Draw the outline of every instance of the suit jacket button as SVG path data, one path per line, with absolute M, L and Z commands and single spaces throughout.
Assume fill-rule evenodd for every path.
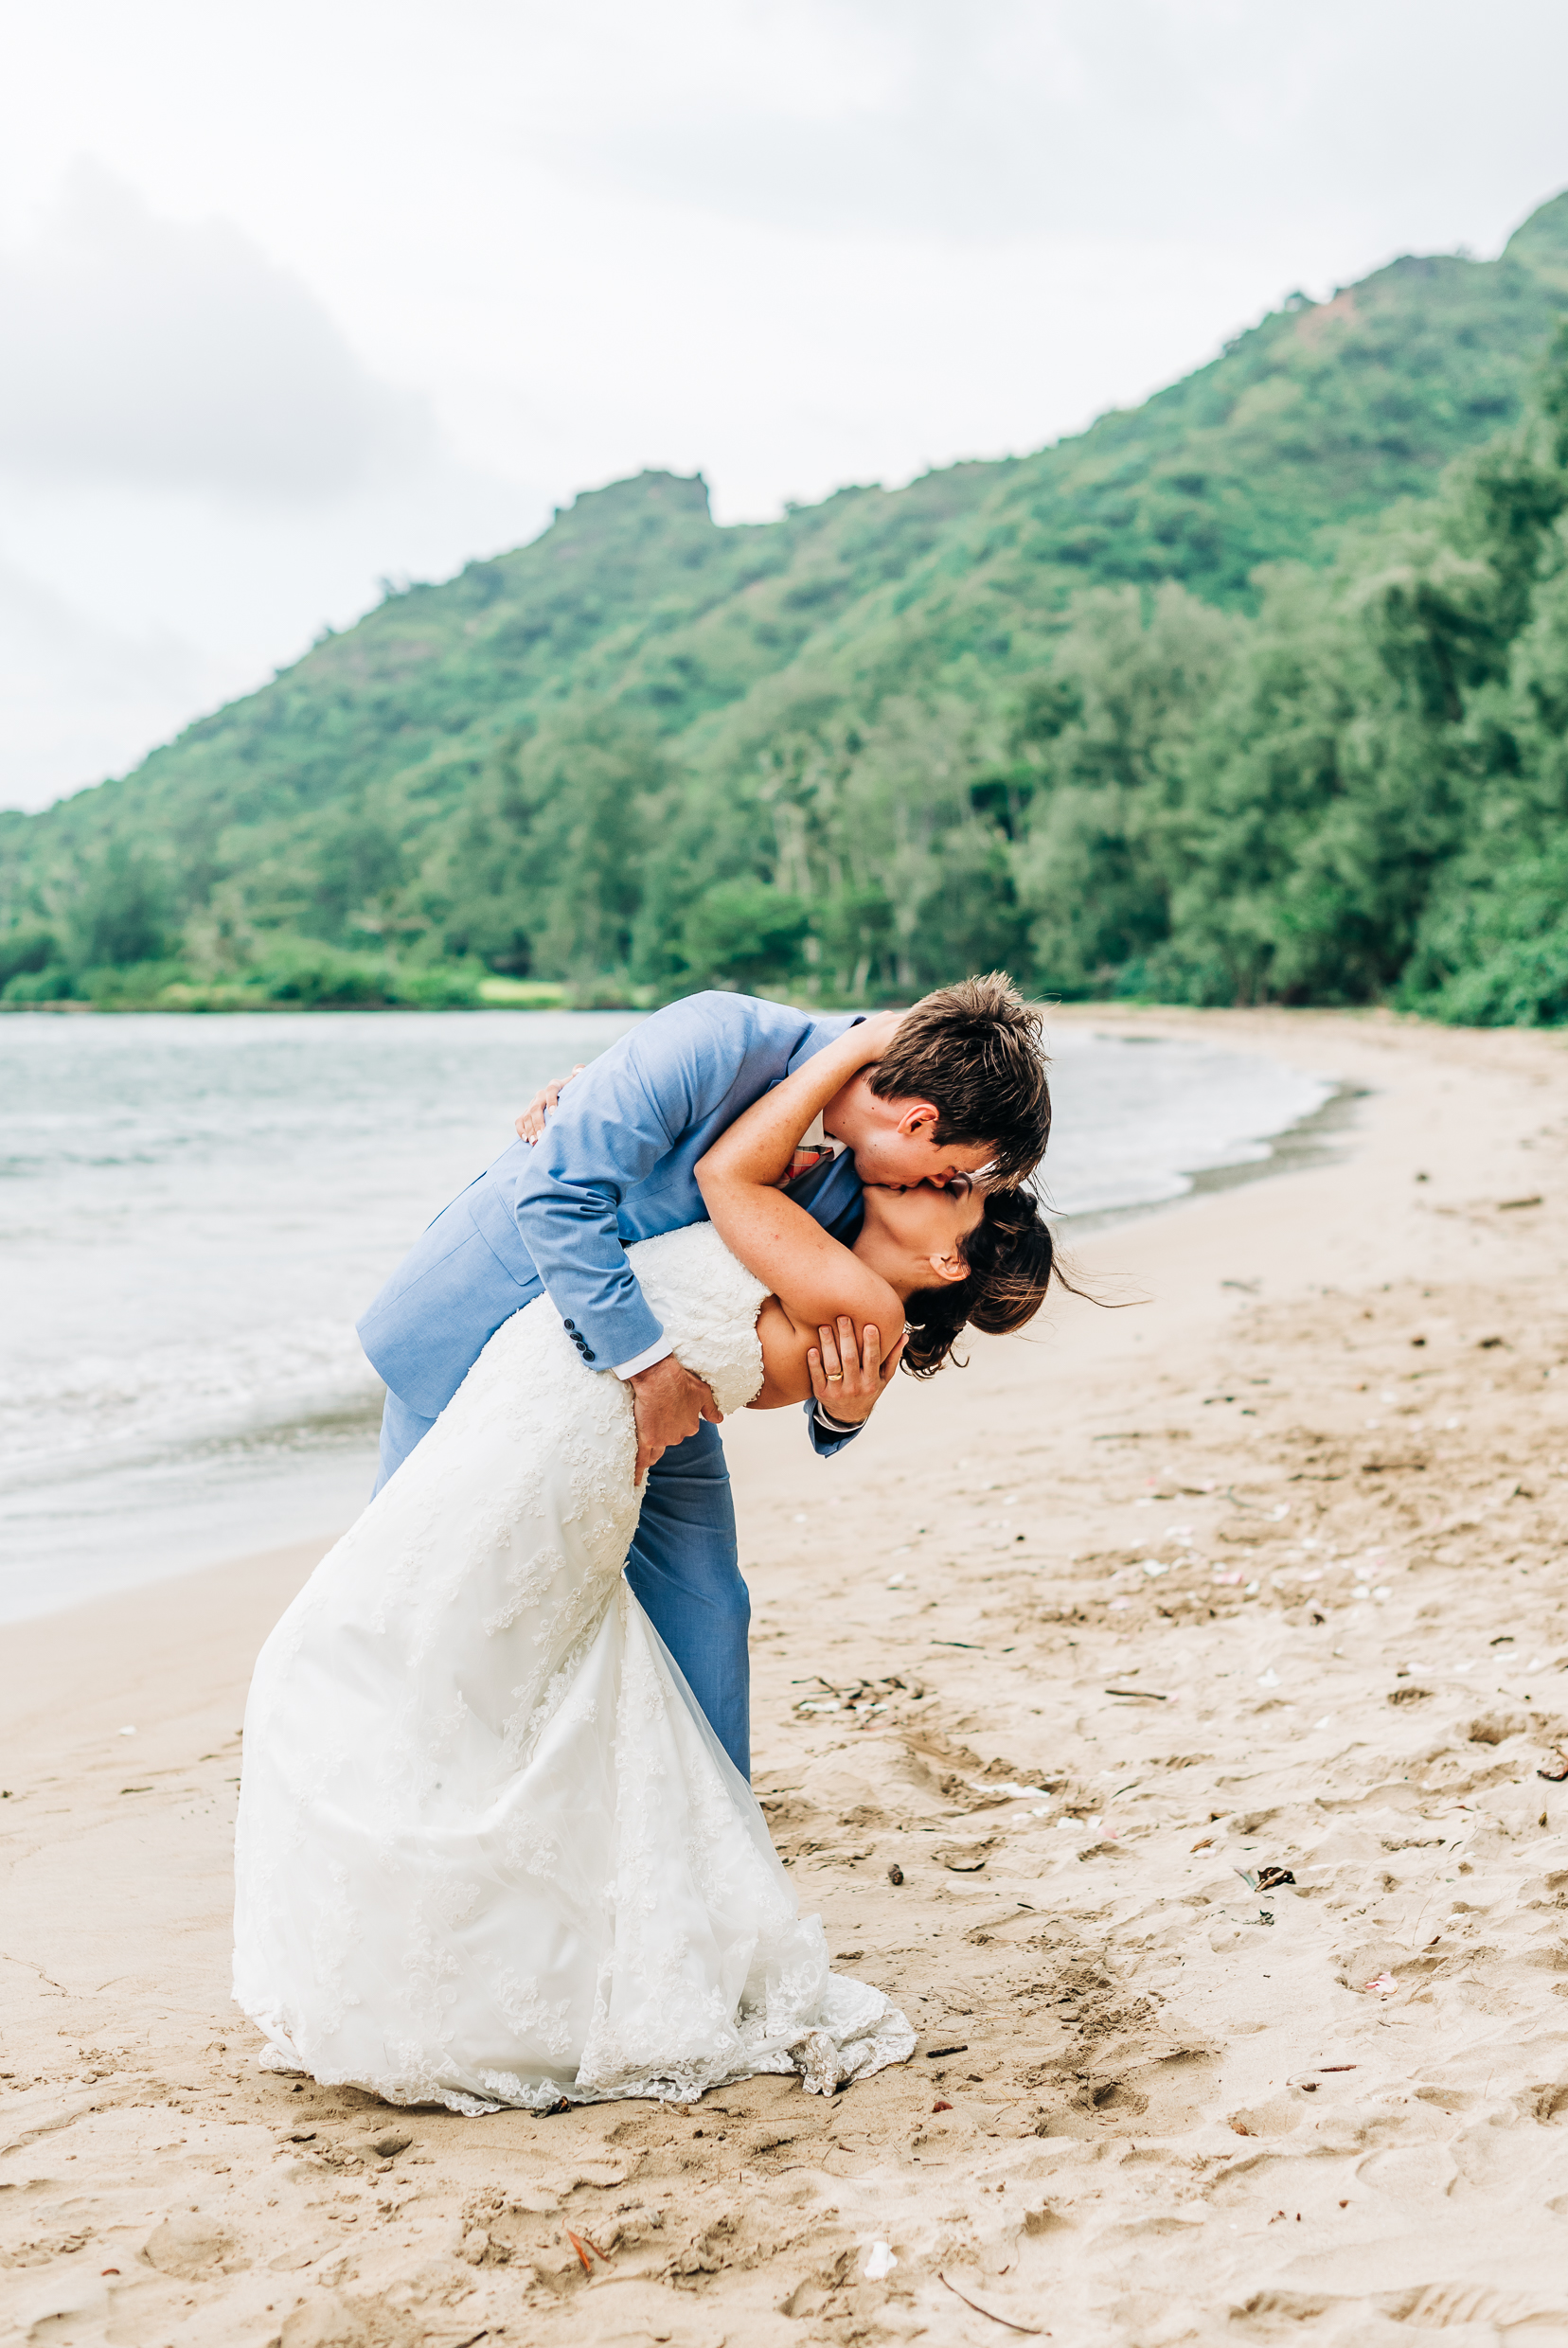
M 565 1319 L 562 1325 L 565 1330 L 569 1333 L 575 1334 L 575 1323 L 569 1319 Z
M 584 1360 L 591 1362 L 597 1358 L 594 1350 L 584 1345 L 582 1351 Z

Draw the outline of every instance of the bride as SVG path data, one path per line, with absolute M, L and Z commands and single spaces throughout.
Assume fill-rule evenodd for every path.
M 821 1920 L 802 1916 L 752 1792 L 727 1757 L 621 1573 L 639 1512 L 632 1396 L 619 1379 L 594 1375 L 543 1294 L 500 1325 L 431 1432 L 320 1565 L 263 1646 L 248 1700 L 237 1844 L 235 1998 L 266 2037 L 262 2065 L 467 2113 L 636 2096 L 686 2100 L 742 2075 L 796 2072 L 817 2092 L 909 2056 L 915 2034 L 881 1991 L 830 1972 Z M 722 1411 L 807 1399 L 820 1326 L 844 1312 L 880 1331 L 883 1361 L 923 1377 L 940 1366 L 966 1322 L 994 1332 L 1020 1327 L 1041 1305 L 1052 1272 L 1052 1240 L 1031 1194 L 958 1182 L 944 1190 L 865 1188 L 864 1230 L 848 1252 L 779 1190 L 797 1144 L 838 1090 L 885 1047 L 886 1021 L 857 1024 L 748 1109 L 698 1165 L 711 1218 L 633 1245 L 628 1254 L 683 1363 L 709 1382 Z

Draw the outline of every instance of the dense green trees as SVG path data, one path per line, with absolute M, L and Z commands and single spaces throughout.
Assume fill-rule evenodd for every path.
M 265 689 L 202 722 L 134 774 L 35 818 L 0 817 L 0 996 L 179 1004 L 466 1002 L 491 977 L 561 987 L 576 1001 L 651 1001 L 707 984 L 800 991 L 825 1001 L 896 999 L 974 967 L 1004 963 L 1044 991 L 1217 1002 L 1399 1002 L 1461 1020 L 1568 1019 L 1568 346 L 1542 359 L 1568 303 L 1568 195 L 1538 212 L 1497 263 L 1404 260 L 1321 307 L 1294 300 L 1184 383 L 1033 458 L 953 468 L 894 494 L 856 488 L 765 527 L 715 528 L 702 483 L 655 474 L 581 498 L 533 545 L 388 600 Z

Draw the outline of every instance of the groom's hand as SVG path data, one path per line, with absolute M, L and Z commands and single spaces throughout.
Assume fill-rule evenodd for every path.
M 694 1435 L 704 1420 L 722 1424 L 722 1414 L 708 1385 L 685 1368 L 672 1354 L 631 1379 L 637 1442 L 634 1485 L 640 1486 L 650 1467 L 669 1448 Z
M 819 1326 L 820 1348 L 809 1348 L 808 1362 L 814 1397 L 832 1419 L 842 1424 L 863 1425 L 897 1366 L 906 1342 L 907 1332 L 901 1333 L 885 1362 L 881 1356 L 881 1330 L 876 1323 L 868 1321 L 859 1343 L 852 1318 L 840 1315 L 836 1326 Z

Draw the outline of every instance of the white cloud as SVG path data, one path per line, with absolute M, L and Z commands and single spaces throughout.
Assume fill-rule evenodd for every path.
M 34 484 L 96 480 L 311 503 L 406 470 L 427 454 L 433 435 L 426 401 L 378 382 L 353 354 L 329 314 L 295 274 L 275 264 L 241 231 L 222 221 L 179 222 L 156 218 L 133 190 L 94 165 L 78 163 L 30 246 L 0 256 L 0 467 Z
M 162 628 L 138 637 L 103 625 L 17 567 L 0 562 L 0 703 L 6 714 L 0 744 L 0 805 L 32 808 L 129 763 L 249 679 Z
M 1483 243 L 1568 176 L 1559 92 L 1568 64 L 1568 17 L 1549 0 L 1499 0 L 1484 14 L 1463 0 L 1324 0 L 1306 11 L 1260 8 L 1247 0 L 997 0 L 966 10 L 946 0 L 796 0 L 790 9 L 701 0 L 659 11 L 633 0 L 599 0 L 589 35 L 580 17 L 536 8 L 526 39 L 569 86 L 580 81 L 581 46 L 590 37 L 603 53 L 593 78 L 593 103 L 530 124 L 530 145 L 583 185 L 611 185 L 835 240 L 852 235 L 998 247 L 1048 237 L 1126 243 L 1293 237 L 1309 221 L 1350 276 L 1406 245 L 1430 250 L 1463 233 Z
M 1296 285 L 1322 294 L 1404 251 L 1488 250 L 1568 178 L 1568 14 L 1558 0 L 1327 0 L 1295 11 L 1233 0 L 289 0 L 215 9 L 209 0 L 75 0 L 12 12 L 0 87 L 0 552 L 121 647 L 178 639 L 249 684 L 374 599 L 378 573 L 437 577 L 529 533 L 552 504 L 648 464 L 705 471 L 722 519 L 761 518 L 850 479 L 898 482 L 926 465 L 1033 448 L 1185 372 Z M 141 703 L 89 758 L 79 715 L 97 690 L 90 667 L 56 674 L 57 745 L 35 692 L 36 776 L 88 781 L 147 746 Z M 32 792 L 19 753 L 0 768 L 0 796 Z M 61 203 L 62 177 L 83 151 L 99 159 Z

